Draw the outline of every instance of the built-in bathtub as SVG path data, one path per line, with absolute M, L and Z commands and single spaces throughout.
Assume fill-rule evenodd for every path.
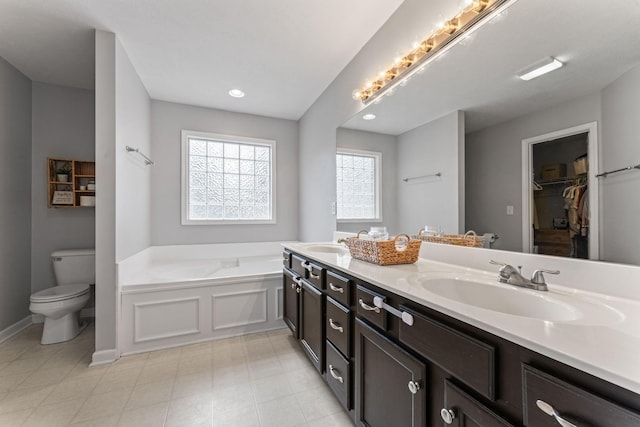
M 285 326 L 282 320 L 282 245 L 277 242 L 199 245 L 161 246 L 150 247 L 118 264 L 119 308 L 119 351 L 124 355 L 281 328 Z

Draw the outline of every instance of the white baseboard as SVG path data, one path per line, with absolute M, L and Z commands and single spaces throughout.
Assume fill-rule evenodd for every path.
M 103 350 L 94 352 L 92 356 L 92 361 L 89 366 L 98 366 L 112 363 L 116 361 L 119 357 L 117 349 L 109 349 L 107 350 Z
M 32 324 L 32 316 L 30 315 L 19 321 L 11 325 L 0 332 L 0 343 L 4 342 Z

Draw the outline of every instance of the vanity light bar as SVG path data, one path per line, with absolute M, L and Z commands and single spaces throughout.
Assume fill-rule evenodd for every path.
M 518 73 L 517 76 L 524 81 L 528 81 L 560 68 L 565 64 L 555 58 L 551 57 L 547 57 L 540 61 L 539 61 L 523 70 Z
M 392 66 L 385 71 L 381 72 L 376 79 L 366 84 L 364 88 L 356 90 L 352 93 L 354 99 L 359 100 L 366 105 L 387 91 L 401 83 L 416 72 L 422 69 L 426 64 L 462 39 L 462 35 L 468 35 L 481 26 L 481 24 L 488 21 L 485 17 L 498 14 L 517 0 L 467 0 L 467 5 L 456 16 L 446 21 L 436 30 L 405 55 L 396 59 Z

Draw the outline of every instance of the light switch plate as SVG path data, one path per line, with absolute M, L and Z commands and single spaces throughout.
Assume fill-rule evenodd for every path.
M 514 215 L 514 206 L 510 205 L 507 205 L 506 210 L 507 215 L 511 216 Z

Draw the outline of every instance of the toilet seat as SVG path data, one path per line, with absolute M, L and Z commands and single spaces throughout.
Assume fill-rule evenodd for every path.
M 89 292 L 90 288 L 89 284 L 70 284 L 64 285 L 56 286 L 42 290 L 31 295 L 30 301 L 36 303 L 57 302 L 79 297 Z

